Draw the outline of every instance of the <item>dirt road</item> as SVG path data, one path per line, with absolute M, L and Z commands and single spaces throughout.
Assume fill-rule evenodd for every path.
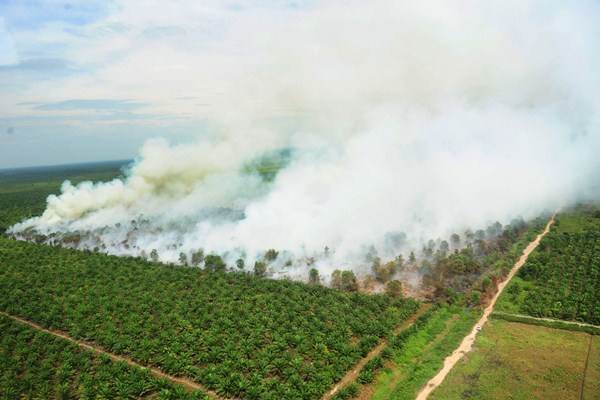
M 528 245 L 519 259 L 513 267 L 505 280 L 498 285 L 498 290 L 484 311 L 482 316 L 478 321 L 471 331 L 462 341 L 457 349 L 449 356 L 445 359 L 443 367 L 436 376 L 433 377 L 421 390 L 417 396 L 416 400 L 426 400 L 433 390 L 439 386 L 454 366 L 465 354 L 471 350 L 477 334 L 487 321 L 489 316 L 493 310 L 496 302 L 505 287 L 526 261 L 529 255 L 538 245 L 543 236 L 547 234 L 551 226 L 554 222 L 555 214 L 547 224 L 543 232 L 538 235 L 535 240 Z
M 600 329 L 600 325 L 595 325 L 582 322 L 556 319 L 540 317 L 535 317 L 527 315 L 519 314 L 515 314 L 498 311 L 496 311 L 493 313 L 499 317 L 504 316 L 522 318 L 533 322 L 538 321 L 543 321 L 552 323 L 556 323 L 564 325 L 569 325 L 581 327 L 585 328 L 586 327 Z M 520 322 L 519 320 L 514 322 Z
M 62 332 L 54 330 L 47 329 L 37 324 L 25 319 L 0 311 L 0 315 L 2 315 L 13 320 L 26 325 L 32 328 L 50 335 L 67 340 L 87 350 L 99 354 L 105 355 L 116 361 L 121 361 L 126 363 L 129 365 L 148 370 L 156 377 L 167 379 L 173 383 L 185 387 L 188 391 L 201 390 L 212 398 L 215 399 L 223 399 L 215 393 L 188 379 L 171 376 L 154 367 L 147 367 L 136 362 L 126 357 L 120 356 L 110 353 L 95 345 L 81 341 L 75 339 Z
M 329 391 L 322 397 L 322 400 L 329 400 L 336 394 L 338 390 L 355 381 L 365 364 L 372 359 L 377 356 L 383 351 L 387 344 L 387 340 L 381 340 L 380 343 L 363 358 Z M 420 316 L 428 310 L 432 306 L 429 304 L 422 304 L 420 308 L 410 317 L 404 321 L 394 330 L 393 334 L 395 335 L 399 334 L 402 330 L 409 328 L 416 320 Z

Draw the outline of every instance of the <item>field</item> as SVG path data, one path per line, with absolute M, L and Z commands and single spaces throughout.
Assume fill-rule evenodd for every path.
M 153 377 L 148 371 L 130 366 L 123 362 L 115 362 L 105 356 L 100 356 L 83 350 L 77 345 L 31 328 L 0 315 L 0 389 L 0 398 L 5 399 L 27 398 L 38 399 L 66 399 L 70 398 L 85 399 L 133 398 L 144 399 L 201 399 L 205 396 L 200 392 L 191 395 L 181 388 L 174 386 L 166 380 Z
M 600 78 L 600 1 L 547 2 L 531 0 L 512 8 L 501 1 L 470 3 L 458 0 L 436 2 L 313 0 L 198 1 L 0 0 L 0 329 L 0 400 L 110 400 L 114 399 L 291 400 L 574 399 L 600 397 L 600 156 Z
M 478 315 L 477 310 L 467 311 L 461 308 L 449 307 L 443 307 L 435 312 L 425 324 L 412 335 L 397 349 L 393 349 L 393 353 L 386 367 L 374 382 L 363 390 L 363 394 L 374 400 L 387 400 L 414 399 L 419 390 L 441 367 L 444 359 L 458 344 L 462 338 L 472 327 Z
M 559 215 L 556 225 L 542 241 L 538 249 L 533 253 L 500 299 L 497 310 L 511 313 L 576 321 L 600 325 L 600 214 L 595 207 L 581 207 L 574 212 Z
M 582 399 L 600 399 L 598 388 L 598 376 L 600 369 L 596 354 L 600 338 L 585 333 L 560 330 L 492 319 L 477 339 L 474 350 L 470 353 L 454 368 L 441 386 L 432 393 L 431 399 L 440 400 L 465 399 L 532 399 L 557 400 L 580 399 L 585 372 L 585 389 Z M 586 374 L 585 369 L 590 340 L 593 340 L 594 353 L 590 358 Z
M 10 314 L 25 317 L 46 327 L 63 330 L 76 338 L 92 341 L 112 352 L 129 356 L 140 362 L 157 366 L 169 373 L 187 376 L 224 395 L 248 398 L 316 398 L 341 377 L 346 370 L 398 324 L 413 313 L 417 305 L 414 301 L 344 292 L 292 282 L 267 280 L 244 274 L 200 271 L 196 268 L 171 267 L 132 258 L 123 258 L 10 240 L 0 238 L 0 309 Z
M 105 181 L 113 179 L 121 174 L 121 168 L 127 165 L 125 161 L 110 162 L 49 167 L 41 167 L 12 170 L 0 170 L 0 233 L 4 232 L 10 226 L 28 217 L 39 215 L 43 212 L 48 195 L 58 193 L 61 185 L 66 178 L 74 184 L 87 180 L 96 181 Z
M 454 368 L 441 386 L 433 392 L 432 399 L 503 399 L 509 397 L 515 399 L 600 399 L 600 365 L 598 351 L 600 343 L 600 291 L 600 214 L 595 206 L 587 205 L 568 210 L 558 215 L 554 225 L 501 296 L 492 319 L 477 339 L 473 350 Z
M 586 400 L 599 399 L 600 397 L 600 336 L 594 336 L 590 346 L 587 363 L 587 367 L 586 378 L 584 384 L 584 392 Z
M 442 306 L 423 306 L 415 300 L 329 289 L 319 285 L 265 279 L 221 265 L 206 269 L 162 264 L 138 258 L 116 256 L 19 241 L 0 235 L 0 310 L 149 367 L 199 383 L 205 390 L 190 394 L 167 380 L 156 378 L 147 371 L 82 349 L 73 344 L 3 318 L 2 340 L 6 347 L 3 354 L 12 366 L 0 369 L 3 379 L 12 380 L 7 396 L 95 398 L 99 397 L 202 398 L 206 395 L 247 399 L 319 399 L 359 364 L 359 368 L 332 398 L 411 399 L 441 366 L 443 361 L 473 325 L 480 312 L 475 294 L 481 290 L 482 300 L 493 293 L 494 287 L 484 280 L 496 281 L 513 262 L 543 223 L 543 219 L 528 225 L 507 226 L 503 234 L 478 244 L 478 254 L 467 250 L 440 257 L 438 263 L 455 268 L 452 277 L 470 283 L 463 292 L 440 291 Z M 105 181 L 119 174 L 118 164 L 0 175 L 0 202 L 6 205 L 0 213 L 3 228 L 43 211 L 45 197 L 58 191 L 63 177 L 76 182 L 88 179 Z M 479 276 L 461 266 L 465 263 L 478 263 Z M 31 344 L 36 356 L 27 353 L 20 340 Z M 263 165 L 251 167 L 262 174 Z M 54 372 L 66 370 L 60 377 Z M 421 306 L 418 319 L 414 313 Z

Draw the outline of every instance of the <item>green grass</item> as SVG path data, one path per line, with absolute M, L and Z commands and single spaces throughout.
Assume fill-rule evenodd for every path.
M 407 340 L 402 348 L 393 355 L 391 364 L 381 372 L 370 389 L 373 400 L 388 400 L 413 399 L 420 389 L 443 365 L 443 361 L 458 345 L 464 336 L 473 326 L 479 314 L 479 310 L 468 310 L 457 308 L 443 307 L 436 311 L 429 319 L 425 325 Z
M 476 340 L 473 350 L 464 357 L 453 369 L 439 388 L 429 397 L 433 400 L 475 399 L 502 400 L 509 398 L 517 400 L 529 400 L 533 399 L 556 400 L 578 399 L 583 377 L 584 366 L 590 335 L 583 333 L 566 331 L 499 320 L 490 320 Z
M 587 373 L 585 378 L 585 382 L 583 396 L 583 400 L 596 400 L 600 399 L 600 336 L 594 336 L 591 346 L 588 363 Z
M 60 187 L 65 180 L 70 180 L 73 185 L 85 181 L 109 181 L 121 175 L 122 162 L 114 162 L 112 163 L 86 164 L 78 166 L 70 166 L 54 167 L 46 169 L 41 168 L 0 171 L 0 234 L 11 226 L 27 218 L 39 215 L 45 210 L 47 196 L 60 193 Z
M 515 322 L 557 329 L 588 333 L 592 335 L 600 335 L 600 327 L 592 325 L 574 323 L 569 321 L 549 319 L 538 319 L 527 315 L 506 313 L 501 311 L 495 311 L 491 314 L 493 318 L 499 319 L 511 322 Z
M 175 386 L 166 380 L 156 378 L 147 371 L 137 367 L 130 366 L 124 362 L 116 362 L 105 356 L 101 356 L 86 350 L 66 340 L 41 332 L 0 315 L 0 399 L 123 399 L 127 398 L 146 399 L 201 399 L 207 397 L 198 391 L 190 395 L 181 387 Z
M 556 220 L 555 227 L 556 232 L 561 234 L 564 233 L 582 233 L 588 231 L 596 231 L 600 230 L 600 211 L 597 205 L 583 205 L 567 211 L 560 214 Z

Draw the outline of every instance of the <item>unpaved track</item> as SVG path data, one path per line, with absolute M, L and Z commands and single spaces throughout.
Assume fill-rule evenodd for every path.
M 477 334 L 478 333 L 477 326 L 483 327 L 492 311 L 497 300 L 505 287 L 524 264 L 530 254 L 538 245 L 540 241 L 549 231 L 552 224 L 554 223 L 555 215 L 553 215 L 547 224 L 543 232 L 538 235 L 535 240 L 528 245 L 519 259 L 513 267 L 505 280 L 499 284 L 497 292 L 492 299 L 489 304 L 485 309 L 482 316 L 478 321 L 471 331 L 462 341 L 457 349 L 449 356 L 445 359 L 443 367 L 421 390 L 417 395 L 416 400 L 426 400 L 433 390 L 439 386 L 454 366 L 465 354 L 471 350 Z
M 383 351 L 389 341 L 383 338 L 380 343 L 356 364 L 340 381 L 335 384 L 333 388 L 322 397 L 322 400 L 330 400 L 338 391 L 340 389 L 355 381 L 364 365 L 369 361 L 379 355 Z M 393 332 L 394 335 L 398 335 L 397 334 L 413 325 L 417 318 L 426 312 L 432 306 L 429 304 L 422 304 L 420 308 L 409 318 L 401 323 Z
M 512 316 L 522 318 L 528 320 L 544 321 L 552 323 L 557 323 L 582 327 L 596 328 L 600 329 L 600 325 L 596 325 L 575 321 L 564 320 L 556 319 L 541 317 L 535 317 L 527 315 L 519 314 L 515 314 L 497 311 L 492 314 L 500 316 L 503 315 Z M 527 324 L 527 321 L 520 322 L 518 321 L 514 321 L 518 323 L 523 323 Z M 556 328 L 552 326 L 552 329 L 561 329 L 560 327 Z
M 116 355 L 108 352 L 98 346 L 92 344 L 77 340 L 60 331 L 47 329 L 37 324 L 25 319 L 0 311 L 0 315 L 2 315 L 37 330 L 69 341 L 85 349 L 95 353 L 105 355 L 115 361 L 122 361 L 132 366 L 148 370 L 155 376 L 159 378 L 164 378 L 175 384 L 185 387 L 187 391 L 201 390 L 213 399 L 223 399 L 214 392 L 207 389 L 201 385 L 194 382 L 188 379 L 175 377 L 167 374 L 157 368 L 144 366 L 126 357 Z

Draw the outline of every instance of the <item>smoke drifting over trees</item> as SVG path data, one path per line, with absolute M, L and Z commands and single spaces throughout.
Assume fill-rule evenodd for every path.
M 308 278 L 311 267 L 313 282 L 341 268 L 370 273 L 372 263 L 364 260 L 372 245 L 383 265 L 401 254 L 419 250 L 430 239 L 445 238 L 444 247 L 458 246 L 450 235 L 468 228 L 480 229 L 497 220 L 506 224 L 519 215 L 525 218 L 597 194 L 600 143 L 598 10 L 594 5 L 531 1 L 482 3 L 459 1 L 417 5 L 410 2 L 372 1 L 368 2 L 326 2 L 305 8 L 279 22 L 264 18 L 227 33 L 218 56 L 207 57 L 198 75 L 214 93 L 207 121 L 209 134 L 201 135 L 196 143 L 172 145 L 161 139 L 147 141 L 125 178 L 99 184 L 63 185 L 61 196 L 50 196 L 45 214 L 11 228 L 16 235 L 33 231 L 62 238 L 76 234 L 80 247 L 98 247 L 114 254 L 150 254 L 154 249 L 160 260 L 178 262 L 182 255 L 194 265 L 194 254 L 221 254 L 229 265 L 252 270 L 257 260 L 260 271 Z M 265 157 L 289 153 L 275 175 L 267 178 L 251 167 Z M 265 263 L 264 253 L 273 248 L 280 253 Z

